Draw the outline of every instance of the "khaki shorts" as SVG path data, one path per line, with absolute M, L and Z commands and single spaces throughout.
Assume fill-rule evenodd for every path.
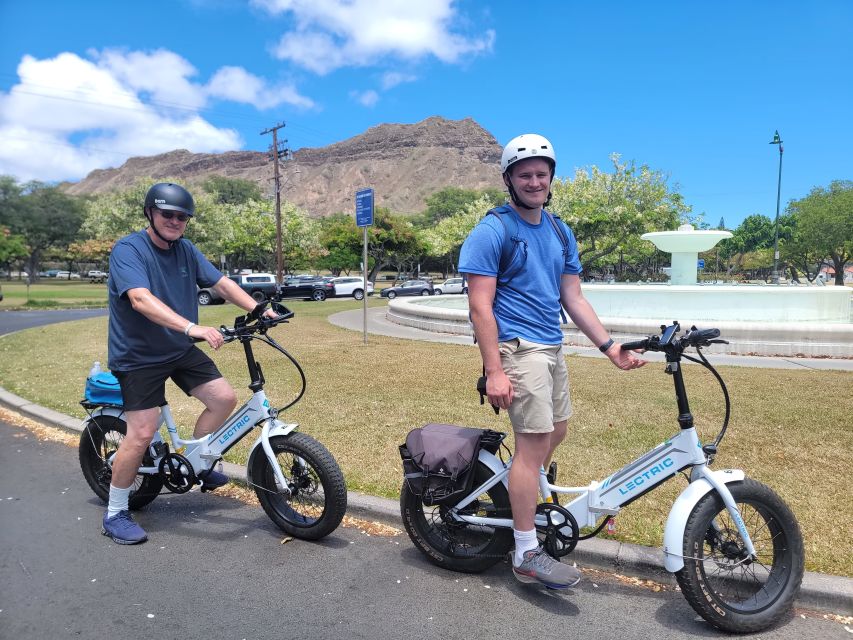
M 518 433 L 547 433 L 553 431 L 553 424 L 567 419 L 572 413 L 566 364 L 561 344 L 555 345 L 544 345 L 518 338 L 498 344 L 502 365 L 514 388 L 514 399 L 508 411 L 514 431 Z

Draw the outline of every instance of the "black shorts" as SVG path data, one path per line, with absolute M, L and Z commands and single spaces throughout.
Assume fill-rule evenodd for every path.
M 113 371 L 120 384 L 123 397 L 125 410 L 133 411 L 160 407 L 166 404 L 165 393 L 165 380 L 170 377 L 188 396 L 193 389 L 202 384 L 222 377 L 214 362 L 194 345 L 186 354 L 177 360 L 163 364 L 127 371 Z

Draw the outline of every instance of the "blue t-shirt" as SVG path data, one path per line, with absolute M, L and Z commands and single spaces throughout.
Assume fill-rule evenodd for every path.
M 192 341 L 180 332 L 156 324 L 132 308 L 126 291 L 136 288 L 145 288 L 174 311 L 193 322 L 198 321 L 197 286 L 210 287 L 221 279 L 222 275 L 189 240 L 180 239 L 167 250 L 158 248 L 143 229 L 119 240 L 112 249 L 109 262 L 109 365 L 111 370 L 126 371 L 173 361 L 185 355 L 192 346 Z
M 523 268 L 515 274 L 508 283 L 497 287 L 493 307 L 498 329 L 498 340 L 502 342 L 518 338 L 541 344 L 561 344 L 563 337 L 560 325 L 560 282 L 562 274 L 580 274 L 582 270 L 578 255 L 576 239 L 570 229 L 560 220 L 555 221 L 564 227 L 568 241 L 568 253 L 564 259 L 562 242 L 543 213 L 539 225 L 529 224 L 511 208 L 506 206 L 517 223 L 517 236 L 526 243 L 527 258 Z M 494 215 L 486 215 L 475 227 L 463 243 L 459 263 L 459 272 L 498 277 L 505 225 Z M 512 230 L 511 221 L 506 224 Z

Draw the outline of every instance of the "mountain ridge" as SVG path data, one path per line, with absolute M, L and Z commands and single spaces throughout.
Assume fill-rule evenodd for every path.
M 340 212 L 353 213 L 355 191 L 369 186 L 375 189 L 377 206 L 387 207 L 396 213 L 410 214 L 423 211 L 426 197 L 445 187 L 458 187 L 467 189 L 504 188 L 499 173 L 499 162 L 502 149 L 494 137 L 471 118 L 449 120 L 439 116 L 433 116 L 412 124 L 386 123 L 377 125 L 356 136 L 318 148 L 302 148 L 295 152 L 291 159 L 280 164 L 282 197 L 316 218 Z M 182 180 L 191 188 L 213 174 L 255 181 L 266 194 L 273 194 L 273 165 L 268 153 L 253 151 L 230 151 L 222 153 L 193 153 L 185 149 L 177 149 L 162 154 L 132 157 L 119 167 L 94 170 L 79 182 L 63 184 L 64 191 L 73 195 L 93 195 L 126 188 L 141 178 Z

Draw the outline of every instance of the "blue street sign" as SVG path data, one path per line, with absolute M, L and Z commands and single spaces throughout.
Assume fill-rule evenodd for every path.
M 369 188 L 357 191 L 356 196 L 356 221 L 358 227 L 364 227 L 373 225 L 374 208 L 373 204 L 374 200 L 374 193 L 373 189 Z
M 698 259 L 698 263 L 697 268 L 700 269 L 704 269 L 705 267 L 705 260 L 703 259 Z

